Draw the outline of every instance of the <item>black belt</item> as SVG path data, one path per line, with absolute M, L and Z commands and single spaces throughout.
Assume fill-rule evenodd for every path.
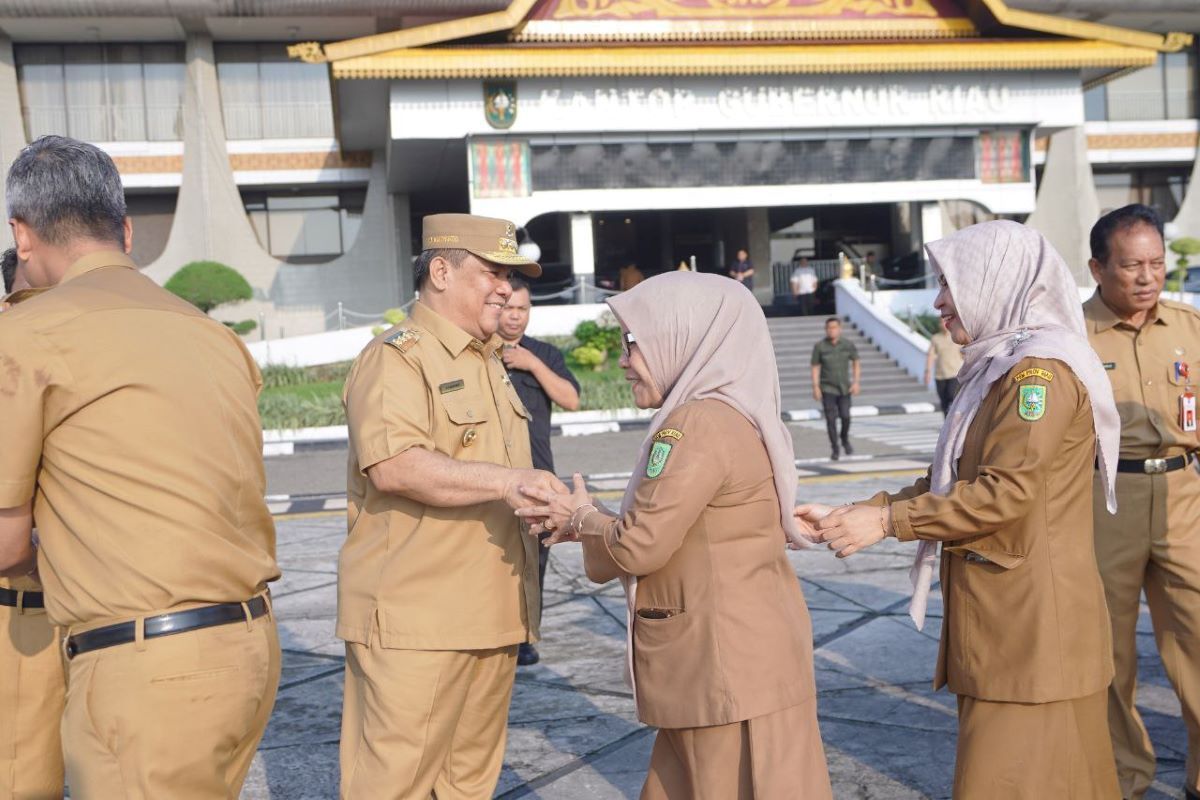
M 44 597 L 42 592 L 33 591 L 19 592 L 5 588 L 0 588 L 0 605 L 12 607 L 35 608 L 44 608 Z M 18 596 L 24 594 L 19 605 L 18 601 Z
M 145 618 L 144 623 L 144 638 L 148 639 L 243 621 L 247 618 L 242 603 L 225 603 Z M 136 640 L 136 622 L 126 622 L 99 628 L 69 636 L 66 645 L 67 658 L 72 658 L 83 653 L 118 645 L 130 643 Z M 246 602 L 252 619 L 257 619 L 268 612 L 268 604 L 265 596 L 259 595 Z
M 1133 459 L 1123 459 L 1117 461 L 1117 471 L 1122 473 L 1159 474 L 1175 471 L 1184 468 L 1196 457 L 1196 453 L 1189 453 L 1185 455 L 1169 458 Z

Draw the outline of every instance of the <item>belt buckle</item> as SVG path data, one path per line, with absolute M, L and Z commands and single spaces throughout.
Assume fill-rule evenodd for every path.
M 1167 459 L 1163 458 L 1152 458 L 1144 460 L 1144 472 L 1147 474 L 1161 474 L 1167 472 Z

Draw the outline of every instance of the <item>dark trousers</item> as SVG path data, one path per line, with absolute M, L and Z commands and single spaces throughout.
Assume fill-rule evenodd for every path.
M 842 395 L 822 392 L 822 405 L 828 434 L 832 449 L 836 451 L 838 447 L 837 419 L 841 419 L 841 441 L 846 442 L 848 438 L 851 418 L 850 414 L 851 398 L 849 394 Z
M 539 618 L 538 622 L 540 627 L 541 609 L 544 603 L 544 593 L 545 577 L 548 561 L 550 548 L 543 545 L 544 541 L 552 534 L 548 533 L 544 533 L 539 536 Z
M 800 309 L 800 314 L 803 316 L 811 315 L 814 310 L 814 306 L 815 294 L 809 293 L 807 294 L 800 294 L 796 296 L 796 302 Z
M 946 415 L 950 406 L 957 395 L 959 387 L 958 382 L 956 378 L 938 379 L 935 381 L 937 394 L 939 398 L 941 410 L 944 416 Z

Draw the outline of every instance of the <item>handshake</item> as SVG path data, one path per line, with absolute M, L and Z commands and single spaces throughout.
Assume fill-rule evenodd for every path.
M 580 474 L 574 473 L 572 490 L 549 472 L 535 470 L 513 470 L 505 490 L 505 500 L 520 518 L 529 524 L 531 534 L 550 533 L 543 545 L 548 546 L 559 542 L 579 540 L 579 524 L 593 511 L 600 513 Z M 824 542 L 840 558 L 848 557 L 877 543 L 893 533 L 890 507 L 885 506 L 845 505 L 836 507 L 817 503 L 796 505 L 793 515 L 800 538 L 789 538 L 788 547 L 795 550 Z
M 825 543 L 840 558 L 848 557 L 875 544 L 893 533 L 891 511 L 888 506 L 845 505 L 836 507 L 823 504 L 810 503 L 796 506 L 793 513 L 796 524 L 807 544 Z M 794 550 L 803 547 L 805 543 L 789 542 L 789 547 Z

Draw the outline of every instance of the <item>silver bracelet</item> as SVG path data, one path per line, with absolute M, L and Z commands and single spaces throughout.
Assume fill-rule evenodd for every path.
M 568 522 L 568 532 L 572 534 L 577 534 L 581 531 L 581 527 L 587 516 L 599 510 L 594 504 L 584 504 L 574 510 Z M 583 514 L 579 515 L 582 510 Z

